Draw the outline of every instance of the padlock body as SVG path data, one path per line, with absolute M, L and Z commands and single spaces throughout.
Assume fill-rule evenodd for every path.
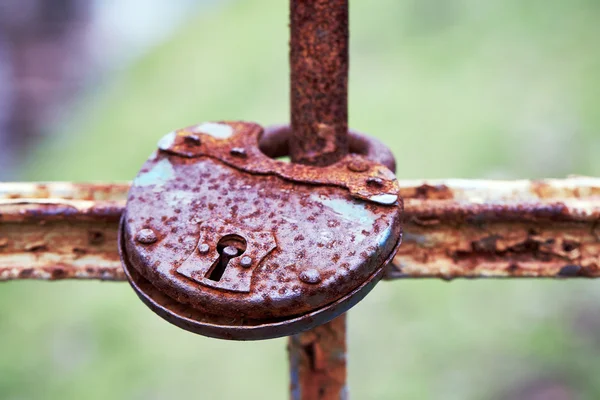
M 238 143 L 233 140 L 226 158 L 222 149 L 212 154 L 205 137 L 200 134 L 198 143 L 181 144 L 185 149 L 205 145 L 205 150 L 187 152 L 173 142 L 151 156 L 133 182 L 121 226 L 123 258 L 129 275 L 138 279 L 138 293 L 149 285 L 161 294 L 161 300 L 148 300 L 178 305 L 176 314 L 185 316 L 185 309 L 207 323 L 229 321 L 235 326 L 258 325 L 297 319 L 341 302 L 338 313 L 351 303 L 347 297 L 365 287 L 365 283 L 378 280 L 385 264 L 399 244 L 401 233 L 401 203 L 381 204 L 361 198 L 342 185 L 307 182 L 304 176 L 293 180 L 288 175 L 264 170 L 263 165 L 283 162 L 270 159 L 245 143 L 243 157 L 235 153 Z M 224 331 L 219 334 L 209 331 L 210 336 L 228 337 Z M 252 163 L 263 167 L 258 174 Z M 228 256 L 226 248 L 238 248 Z M 309 327 L 306 321 L 297 328 Z M 328 319 L 337 314 L 329 311 Z

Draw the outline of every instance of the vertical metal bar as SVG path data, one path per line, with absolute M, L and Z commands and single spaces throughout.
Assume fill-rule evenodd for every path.
M 347 100 L 348 66 L 348 0 L 290 0 L 291 39 L 290 44 L 291 88 L 291 110 L 292 132 L 289 145 L 292 162 L 321 166 L 335 163 L 348 153 Z M 306 332 L 290 337 L 288 346 L 291 378 L 291 396 L 292 400 L 319 399 L 347 399 L 346 374 L 346 315 L 342 315 L 335 320 Z
M 346 373 L 346 313 L 332 321 L 306 332 L 290 337 L 288 348 L 291 367 L 291 400 L 297 400 L 338 400 L 347 398 Z
M 293 137 L 290 143 L 290 155 L 293 162 L 320 166 L 332 164 L 346 155 L 348 151 L 347 121 L 348 117 L 347 94 L 348 70 L 348 0 L 290 0 L 291 22 L 290 60 L 291 72 L 291 121 Z

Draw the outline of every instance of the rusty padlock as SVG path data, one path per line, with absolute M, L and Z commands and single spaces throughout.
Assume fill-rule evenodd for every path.
M 326 322 L 343 313 L 364 297 L 382 276 L 384 267 L 393 257 L 400 243 L 402 207 L 397 179 L 387 167 L 371 160 L 367 155 L 351 154 L 332 166 L 316 167 L 289 163 L 272 158 L 285 155 L 287 130 L 283 128 L 264 132 L 260 125 L 243 122 L 203 123 L 172 132 L 159 141 L 157 150 L 144 165 L 132 185 L 120 226 L 120 249 L 122 262 L 130 282 L 140 298 L 161 317 L 184 329 L 207 336 L 240 340 L 264 339 L 294 334 Z M 351 139 L 360 145 L 367 143 L 366 138 L 353 134 Z M 377 148 L 376 155 L 390 154 Z

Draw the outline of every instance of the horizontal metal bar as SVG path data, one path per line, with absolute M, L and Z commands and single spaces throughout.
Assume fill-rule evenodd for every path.
M 431 277 L 443 279 L 497 277 L 600 277 L 600 178 L 572 177 L 563 180 L 517 181 L 451 180 L 401 182 L 405 211 L 405 220 L 403 244 L 393 263 L 387 267 L 386 279 Z M 118 222 L 125 203 L 128 184 L 15 183 L 0 183 L 0 280 L 25 279 L 89 279 L 124 280 L 117 251 L 116 240 Z
M 387 269 L 386 279 L 411 277 L 468 278 L 495 277 L 600 277 L 600 230 L 598 226 L 600 215 L 600 178 L 574 177 L 565 180 L 519 181 L 494 181 L 456 180 L 421 182 L 403 182 L 402 194 L 405 200 L 405 232 L 402 246 L 392 265 Z
M 117 231 L 119 218 L 123 210 L 129 185 L 125 183 L 117 184 L 26 183 L 0 183 L 0 280 L 27 279 L 84 279 L 125 280 L 125 276 L 121 268 L 117 247 Z

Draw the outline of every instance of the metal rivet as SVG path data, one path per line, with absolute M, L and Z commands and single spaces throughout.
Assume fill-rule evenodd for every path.
M 240 261 L 241 266 L 245 268 L 248 268 L 252 266 L 252 262 L 253 262 L 252 258 L 248 256 L 244 256 Z
M 184 137 L 184 139 L 185 143 L 189 145 L 197 146 L 201 145 L 201 140 L 198 136 L 194 135 L 188 135 Z
M 198 246 L 198 250 L 201 254 L 205 254 L 209 252 L 210 248 L 210 246 L 206 243 L 204 243 Z
M 226 246 L 223 250 L 223 254 L 231 258 L 237 256 L 239 251 L 238 248 L 237 248 L 233 246 Z
M 309 269 L 302 271 L 299 275 L 300 281 L 310 284 L 316 284 L 320 282 L 321 282 L 321 276 L 318 270 L 314 269 Z
M 137 232 L 136 236 L 136 240 L 140 243 L 145 244 L 152 244 L 156 242 L 157 241 L 157 237 L 154 231 L 151 229 L 146 228 L 141 230 Z
M 367 184 L 370 186 L 381 187 L 384 185 L 384 180 L 378 177 L 369 177 L 367 180 Z
M 237 157 L 246 158 L 247 156 L 246 150 L 243 148 L 235 147 L 230 150 L 230 154 Z
M 352 160 L 347 164 L 348 169 L 354 172 L 365 172 L 369 169 L 369 165 L 366 163 L 360 160 Z

